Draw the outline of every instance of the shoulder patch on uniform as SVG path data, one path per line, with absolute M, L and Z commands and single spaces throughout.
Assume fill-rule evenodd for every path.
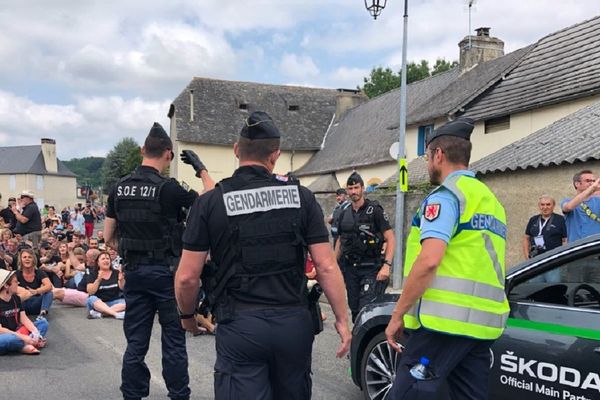
M 275 179 L 276 179 L 282 182 L 288 182 L 289 178 L 288 177 L 284 175 L 274 174 Z
M 439 203 L 433 203 L 425 206 L 424 218 L 429 221 L 432 221 L 439 217 L 439 216 L 441 209 L 441 204 Z

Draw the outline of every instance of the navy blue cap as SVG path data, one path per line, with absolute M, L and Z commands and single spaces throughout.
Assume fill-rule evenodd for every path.
M 162 126 L 158 122 L 154 122 L 154 123 L 147 136 L 146 141 L 154 139 L 158 139 L 160 141 L 162 149 L 172 149 L 173 145 L 171 139 Z M 145 146 L 148 147 L 146 143 L 145 142 Z
M 343 188 L 338 188 L 335 193 L 337 194 L 335 195 L 339 195 L 343 194 L 346 195 L 347 193 L 345 189 Z
M 359 184 L 362 186 L 364 186 L 364 182 L 361 176 L 355 171 L 348 177 L 347 182 L 347 186 L 349 186 Z
M 280 138 L 281 136 L 280 132 L 269 115 L 265 112 L 261 111 L 255 111 L 245 121 L 239 136 L 241 136 L 252 140 L 257 139 L 273 139 Z
M 449 122 L 437 129 L 432 132 L 426 139 L 426 146 L 434 139 L 438 137 L 445 136 L 453 136 L 461 138 L 466 140 L 470 140 L 470 136 L 474 128 L 474 123 L 473 119 L 465 117 L 461 117 Z

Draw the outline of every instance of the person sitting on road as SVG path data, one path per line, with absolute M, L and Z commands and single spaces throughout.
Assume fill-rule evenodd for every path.
M 87 287 L 86 289 L 87 282 L 83 282 L 87 273 L 88 275 L 91 269 L 96 267 L 96 259 L 100 251 L 95 249 L 89 250 L 86 253 L 83 248 L 79 247 L 72 248 L 73 243 L 68 243 L 69 253 L 69 260 L 70 262 L 66 269 L 66 275 L 70 277 L 66 286 L 69 288 L 75 288 L 82 291 L 87 292 Z
M 39 252 L 38 263 L 37 267 L 46 273 L 54 287 L 62 287 L 63 285 L 64 267 L 63 269 L 60 263 L 61 260 L 57 253 L 51 249 L 51 245 L 47 242 L 44 241 L 40 243 Z
M 25 311 L 22 307 L 21 300 L 17 294 L 18 288 L 18 283 L 15 271 L 0 270 L 0 356 L 12 352 L 21 352 L 27 354 L 39 354 L 39 349 L 45 346 L 46 342 L 45 338 L 48 328 L 48 323 L 46 319 L 42 318 L 32 322 L 27 316 Z
M 22 249 L 19 254 L 18 259 L 19 270 L 15 273 L 19 283 L 18 294 L 22 302 L 23 308 L 28 315 L 39 315 L 41 317 L 46 317 L 52 304 L 52 285 L 46 273 L 36 268 L 37 260 L 35 253 L 32 249 Z
M 91 272 L 87 281 L 87 290 L 89 297 L 87 301 L 87 305 L 89 313 L 88 318 L 93 319 L 101 318 L 104 315 L 111 316 L 117 319 L 123 319 L 125 312 L 125 301 L 121 295 L 121 291 L 124 285 L 124 277 L 121 271 L 112 269 L 110 256 L 108 252 L 103 251 L 98 255 L 96 263 L 98 267 L 96 271 Z
M 86 289 L 87 283 L 81 284 L 84 278 L 86 269 L 85 261 L 86 257 L 84 250 L 81 247 L 73 249 L 72 254 L 75 259 L 77 267 L 73 266 L 69 252 L 68 247 L 66 243 L 61 243 L 59 247 L 59 253 L 62 257 L 65 251 L 68 258 L 64 261 L 65 269 L 65 276 L 69 278 L 64 288 L 57 288 L 53 289 L 53 295 L 54 299 L 59 301 L 65 305 L 70 305 L 78 307 L 85 307 L 89 296 Z M 97 256 L 96 251 L 90 250 L 90 254 Z

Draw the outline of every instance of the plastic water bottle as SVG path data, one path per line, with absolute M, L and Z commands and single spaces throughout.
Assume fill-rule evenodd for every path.
M 428 368 L 427 368 L 430 362 L 430 360 L 426 357 L 421 357 L 419 362 L 410 369 L 410 373 L 415 379 L 419 380 L 423 380 L 427 379 L 428 375 Z

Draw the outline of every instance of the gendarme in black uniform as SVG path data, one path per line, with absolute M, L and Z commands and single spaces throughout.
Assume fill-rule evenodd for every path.
M 143 360 L 147 352 L 154 319 L 157 312 L 161 326 L 163 375 L 171 399 L 188 399 L 190 395 L 185 334 L 179 323 L 174 293 L 174 273 L 172 268 L 180 254 L 181 248 L 182 221 L 181 208 L 191 206 L 198 194 L 194 192 L 187 192 L 175 180 L 161 176 L 156 168 L 142 165 L 116 184 L 108 199 L 107 217 L 117 220 L 120 255 L 126 260 L 124 296 L 126 303 L 124 330 L 127 341 L 127 347 L 123 359 L 121 390 L 125 399 L 138 399 L 149 395 L 150 372 Z M 158 148 L 162 152 L 173 149 L 171 141 L 161 126 L 155 123 L 144 145 L 146 151 L 151 147 Z
M 265 167 L 258 165 L 246 165 L 236 170 L 233 176 L 219 183 L 218 187 L 198 198 L 191 208 L 183 241 L 184 249 L 196 252 L 209 252 L 217 267 L 216 285 L 225 281 L 226 290 L 216 299 L 215 313 L 218 325 L 216 340 L 217 358 L 215 366 L 215 399 L 309 399 L 311 395 L 310 365 L 314 332 L 306 301 L 306 279 L 304 273 L 306 245 L 328 242 L 328 233 L 323 220 L 323 215 L 312 193 L 307 189 L 282 177 L 272 175 Z M 255 112 L 249 118 L 241 135 L 251 140 L 266 138 L 280 138 L 279 132 L 266 112 Z M 212 287 L 211 278 L 203 274 L 203 287 Z
M 343 273 L 346 285 L 349 308 L 351 309 L 353 322 L 363 306 L 385 291 L 388 281 L 377 281 L 376 277 L 384 262 L 382 254 L 384 239 L 383 233 L 391 228 L 382 207 L 378 202 L 365 199 L 364 203 L 356 212 L 351 205 L 343 209 L 339 217 L 337 227 L 341 249 L 341 257 L 339 263 Z M 348 185 L 353 185 L 363 181 L 357 173 L 353 173 L 348 179 Z

